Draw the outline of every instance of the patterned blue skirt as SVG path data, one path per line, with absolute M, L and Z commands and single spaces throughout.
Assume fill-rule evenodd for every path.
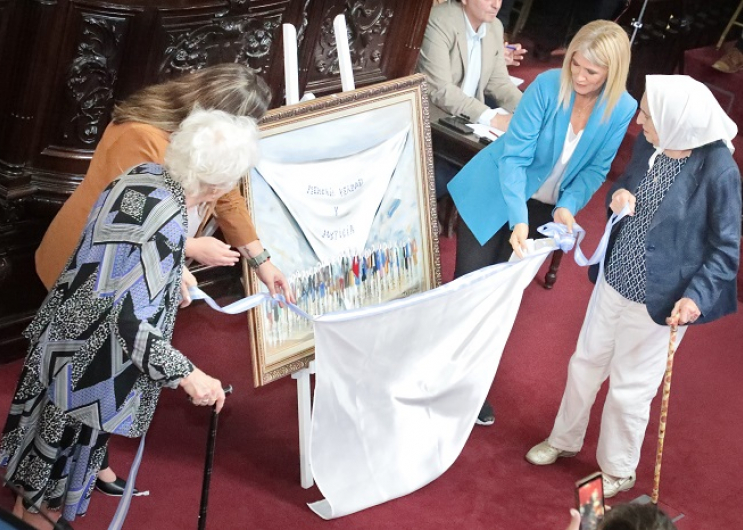
M 24 505 L 30 512 L 37 512 L 42 507 L 55 511 L 63 511 L 63 516 L 69 521 L 86 513 L 95 481 L 103 459 L 110 434 L 87 426 L 68 416 L 50 401 L 45 387 L 40 384 L 34 371 L 24 366 L 13 400 L 0 443 L 0 465 L 7 467 L 6 479 L 24 492 Z

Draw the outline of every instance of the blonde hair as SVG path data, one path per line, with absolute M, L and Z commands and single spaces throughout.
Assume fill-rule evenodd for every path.
M 204 68 L 178 78 L 142 89 L 115 106 L 112 117 L 114 123 L 139 122 L 148 124 L 168 132 L 174 132 L 196 107 L 218 110 L 237 116 L 249 116 L 259 120 L 267 109 L 271 96 L 270 89 L 263 79 L 247 66 L 233 63 L 226 63 Z
M 570 105 L 573 88 L 571 68 L 573 57 L 576 52 L 580 52 L 591 64 L 608 69 L 601 101 L 606 103 L 603 119 L 608 118 L 625 90 L 629 69 L 631 55 L 629 39 L 624 29 L 614 22 L 603 20 L 596 20 L 585 25 L 578 31 L 569 44 L 564 60 L 561 73 L 559 99 L 565 109 Z
M 231 115 L 217 110 L 205 110 L 196 108 L 182 123 L 180 127 L 171 135 L 164 159 L 164 166 L 173 180 L 181 184 L 186 195 L 196 196 L 207 186 L 213 186 L 229 190 L 258 163 L 259 155 L 259 133 L 255 120 L 249 117 Z

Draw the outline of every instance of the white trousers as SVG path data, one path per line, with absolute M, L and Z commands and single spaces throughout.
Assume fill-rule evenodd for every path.
M 617 477 L 628 477 L 635 471 L 639 462 L 641 447 L 649 418 L 650 406 L 665 373 L 670 333 L 669 326 L 656 324 L 650 317 L 645 305 L 628 300 L 607 284 L 602 276 L 593 291 L 575 351 L 569 363 L 566 387 L 549 441 L 552 446 L 565 451 L 578 452 L 582 447 L 591 409 L 601 384 L 609 377 L 609 388 L 603 411 L 597 451 L 597 460 L 602 472 Z M 686 326 L 680 326 L 677 335 L 677 347 L 685 333 Z

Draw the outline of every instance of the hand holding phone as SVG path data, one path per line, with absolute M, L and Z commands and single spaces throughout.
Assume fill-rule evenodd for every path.
M 576 482 L 576 495 L 577 505 L 581 518 L 580 530 L 596 530 L 605 513 L 602 473 L 597 472 Z

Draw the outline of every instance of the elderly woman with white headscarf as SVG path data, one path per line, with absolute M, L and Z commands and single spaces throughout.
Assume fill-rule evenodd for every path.
M 606 204 L 617 213 L 629 204 L 630 215 L 619 224 L 606 255 L 604 273 L 594 289 L 574 354 L 569 363 L 567 384 L 550 438 L 532 448 L 525 457 L 535 465 L 548 465 L 563 457 L 574 456 L 582 447 L 592 405 L 603 381 L 609 378 L 609 389 L 603 411 L 596 459 L 604 475 L 604 492 L 607 498 L 633 487 L 652 400 L 664 376 L 671 321 L 681 325 L 676 338 L 679 344 L 689 324 L 707 323 L 737 310 L 736 276 L 740 257 L 741 219 L 741 186 L 739 170 L 732 157 L 730 140 L 737 134 L 737 127 L 721 108 L 707 87 L 687 76 L 655 76 L 647 76 L 646 93 L 641 102 L 637 121 L 643 128 L 644 137 L 638 137 L 628 167 L 609 192 Z

